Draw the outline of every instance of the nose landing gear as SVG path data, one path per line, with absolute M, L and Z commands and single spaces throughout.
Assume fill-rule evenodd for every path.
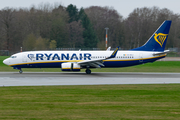
M 23 72 L 21 68 L 19 70 L 20 75 L 21 74 L 23 73 Z
M 15 69 L 19 70 L 19 73 L 22 74 L 23 73 L 22 69 L 17 67 L 13 67 L 13 69 Z

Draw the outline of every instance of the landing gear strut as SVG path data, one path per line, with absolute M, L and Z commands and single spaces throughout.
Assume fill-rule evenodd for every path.
M 86 70 L 86 74 L 91 74 L 91 71 L 88 67 Z
M 19 71 L 20 69 L 19 73 L 22 74 L 23 72 L 20 68 Z

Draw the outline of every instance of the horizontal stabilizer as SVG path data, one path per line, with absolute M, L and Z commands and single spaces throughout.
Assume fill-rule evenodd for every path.
M 168 54 L 166 53 L 170 52 L 170 50 L 166 50 L 163 52 L 155 53 L 153 54 L 154 56 Z

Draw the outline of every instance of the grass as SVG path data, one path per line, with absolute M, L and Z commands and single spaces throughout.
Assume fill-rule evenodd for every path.
M 135 119 L 139 120 L 150 119 L 160 119 L 167 120 L 176 119 L 180 119 L 180 84 L 163 84 L 159 85 L 108 85 L 86 86 L 57 86 L 21 87 L 0 87 L 0 119 L 12 119 L 16 120 L 25 119 L 34 120 L 38 119 L 43 120 L 56 120 L 60 119 L 65 120 L 72 119 L 76 120 L 83 119 L 90 120 L 88 119 L 107 120 L 111 119 L 114 120 L 122 119 L 126 120 Z
M 156 119 L 168 120 L 175 119 L 180 119 L 180 84 L 158 84 L 156 85 L 113 85 L 77 86 L 36 86 L 4 87 L 0 87 L 0 119 L 17 120 L 25 119 L 32 120 L 69 120 L 71 119 L 76 120 L 83 119 L 90 120 L 88 119 L 107 120 L 116 120 L 120 119 L 127 120 L 135 119 L 133 120 Z M 92 69 L 92 72 L 158 72 L 180 72 L 180 62 L 176 61 L 157 61 L 157 62 L 136 66 L 124 68 L 116 68 Z M 23 71 L 56 72 L 60 72 L 62 70 L 60 69 L 23 69 Z M 7 57 L 0 57 L 0 71 L 17 71 L 3 64 L 2 61 Z
M 94 72 L 172 72 L 179 73 L 180 71 L 180 61 L 157 61 L 153 63 L 149 63 L 135 66 L 130 67 L 116 68 L 109 68 L 95 69 L 91 69 L 93 73 Z M 62 68 L 41 68 L 43 69 L 37 68 L 24 68 L 23 71 L 26 72 L 62 72 L 61 69 Z M 0 56 L 0 72 L 18 72 L 18 70 L 13 69 L 13 68 L 3 64 L 2 62 L 4 59 L 8 57 L 9 56 Z M 85 69 L 82 69 L 81 72 L 85 72 Z
M 6 66 L 7 65 L 3 64 L 3 60 L 9 57 L 10 56 L 0 56 L 0 67 Z

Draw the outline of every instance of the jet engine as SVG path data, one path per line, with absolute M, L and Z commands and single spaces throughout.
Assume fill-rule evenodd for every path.
M 75 63 L 62 63 L 61 66 L 61 70 L 64 71 L 80 71 L 80 67 L 81 68 L 79 64 Z

